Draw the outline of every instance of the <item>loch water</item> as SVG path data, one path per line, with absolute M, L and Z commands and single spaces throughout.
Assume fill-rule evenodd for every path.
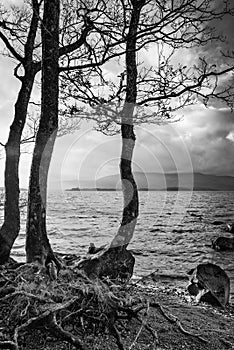
M 155 271 L 159 274 L 165 274 L 173 277 L 182 275 L 186 276 L 187 272 L 199 263 L 210 262 L 217 264 L 226 271 L 231 280 L 231 301 L 234 302 L 234 252 L 217 252 L 212 249 L 211 242 L 217 237 L 223 235 L 229 237 L 233 236 L 225 230 L 226 224 L 234 221 L 234 192 L 196 191 L 192 192 L 186 191 L 141 191 L 139 195 L 140 205 L 140 213 L 133 239 L 129 246 L 134 252 L 136 260 L 134 273 L 138 276 L 143 276 Z M 55 252 L 85 254 L 91 241 L 98 246 L 109 242 L 117 230 L 121 219 L 122 193 L 117 191 L 55 191 L 48 194 L 48 210 L 47 227 L 51 243 Z M 13 257 L 20 261 L 24 260 L 25 256 L 24 246 L 25 240 L 25 227 L 26 211 L 25 207 L 22 211 L 22 222 L 20 235 L 15 243 L 13 250 Z

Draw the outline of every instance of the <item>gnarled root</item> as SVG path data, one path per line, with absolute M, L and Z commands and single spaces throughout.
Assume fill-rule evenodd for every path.
M 130 279 L 133 273 L 135 259 L 132 253 L 124 247 L 118 247 L 112 248 L 108 247 L 101 250 L 94 254 L 88 254 L 86 258 L 82 259 L 77 266 L 81 269 L 91 278 L 107 279 L 113 282 L 127 283 Z

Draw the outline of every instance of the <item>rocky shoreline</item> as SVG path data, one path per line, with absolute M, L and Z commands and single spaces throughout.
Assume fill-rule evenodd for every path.
M 35 268 L 26 264 L 19 267 L 16 275 L 13 269 L 1 269 L 1 279 L 8 278 L 7 287 L 1 287 L 1 292 L 10 287 L 14 288 L 6 296 L 0 295 L 0 348 L 19 350 L 71 350 L 75 349 L 88 350 L 177 350 L 230 350 L 234 348 L 234 305 L 228 305 L 224 308 L 211 306 L 205 303 L 197 303 L 194 297 L 190 295 L 184 287 L 185 279 L 181 275 L 181 280 L 175 279 L 170 279 L 166 276 L 153 274 L 140 279 L 133 279 L 125 286 L 112 285 L 107 286 L 97 280 L 91 281 L 72 268 L 65 269 L 57 281 L 49 281 L 47 275 L 35 275 Z M 18 337 L 18 348 L 12 344 L 7 347 L 6 343 L 13 339 L 12 326 L 9 320 L 15 321 L 20 333 Z M 50 318 L 51 314 L 56 315 L 57 322 L 56 327 Z M 79 345 L 78 339 L 82 339 L 82 345 Z

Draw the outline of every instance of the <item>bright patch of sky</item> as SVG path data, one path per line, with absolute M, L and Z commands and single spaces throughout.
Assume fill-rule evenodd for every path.
M 234 175 L 234 164 L 233 160 L 234 150 L 234 115 L 228 109 L 221 105 L 215 104 L 208 109 L 197 103 L 177 113 L 179 122 L 164 126 L 150 125 L 136 126 L 136 147 L 134 152 L 133 165 L 135 171 L 150 172 L 195 171 L 220 175 Z M 82 122 L 79 130 L 72 134 L 57 139 L 50 168 L 49 178 L 51 188 L 65 186 L 66 182 L 79 179 L 92 181 L 102 176 L 119 173 L 119 165 L 121 140 L 119 135 L 111 137 L 106 136 L 93 130 L 91 123 Z M 0 142 L 6 143 L 10 125 L 13 119 L 14 107 L 20 85 L 19 81 L 13 76 L 14 62 L 4 57 L 0 57 L 0 74 L 1 78 L 0 91 Z M 147 50 L 142 50 L 138 55 L 139 62 L 143 62 L 148 67 L 152 66 L 157 67 L 158 63 L 156 59 L 158 50 L 157 45 L 150 45 Z M 23 153 L 20 162 L 20 187 L 27 187 L 29 180 L 29 176 L 31 160 L 31 154 Z M 174 64 L 180 63 L 184 65 L 192 66 L 197 58 L 198 50 L 181 50 L 174 59 Z M 111 62 L 105 65 L 104 70 L 107 78 L 118 80 L 123 68 L 115 62 Z M 229 42 L 233 42 L 233 18 L 230 17 L 223 25 L 230 38 Z M 0 187 L 4 182 L 4 150 L 0 147 Z M 213 43 L 206 52 L 213 60 L 217 55 L 217 48 Z M 3 4 L 9 6 L 13 4 L 22 5 L 24 0 L 3 0 Z M 37 101 L 40 97 L 39 91 L 35 89 L 33 98 Z M 222 78 L 223 82 L 232 78 L 232 74 L 228 74 Z M 220 62 L 219 68 L 223 67 L 219 57 L 216 62 Z M 166 49 L 163 54 L 168 54 L 170 49 Z
M 19 7 L 20 7 L 24 4 L 24 0 L 1 0 L 1 2 L 0 3 L 3 4 L 4 7 L 9 8 L 13 5 Z

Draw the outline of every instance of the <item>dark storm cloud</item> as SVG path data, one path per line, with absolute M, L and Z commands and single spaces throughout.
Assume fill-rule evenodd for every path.
M 234 115 L 227 110 L 207 109 L 201 106 L 193 106 L 182 112 L 184 116 L 180 122 L 165 126 L 147 128 L 147 130 L 139 129 L 137 133 L 137 145 L 135 153 L 135 158 L 136 162 L 149 171 L 193 171 L 221 175 L 234 175 L 234 164 L 233 160 L 234 152 Z
M 233 160 L 234 154 L 234 114 L 226 110 L 219 110 L 215 109 L 207 110 L 203 108 L 196 110 L 190 112 L 187 117 L 187 122 L 182 123 L 181 127 L 181 131 L 183 134 L 183 128 L 188 131 L 186 141 L 191 157 L 194 169 L 201 172 L 226 175 L 234 175 L 234 164 Z M 192 132 L 188 132 L 189 128 Z

